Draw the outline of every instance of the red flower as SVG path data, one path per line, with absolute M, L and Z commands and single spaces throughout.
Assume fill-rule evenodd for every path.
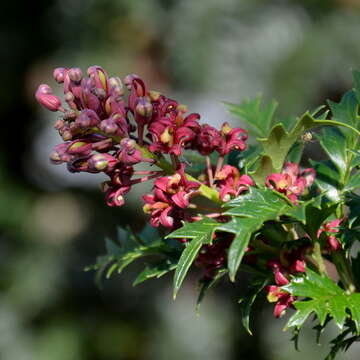
M 286 163 L 283 168 L 282 173 L 274 173 L 270 175 L 266 178 L 266 186 L 279 192 L 285 195 L 295 204 L 297 204 L 297 200 L 300 195 L 304 192 L 305 188 L 311 186 L 314 181 L 316 173 L 314 169 L 308 168 L 300 172 L 300 169 L 298 165 L 294 163 Z
M 222 170 L 218 172 L 215 179 L 220 189 L 220 197 L 222 201 L 229 201 L 233 197 L 239 196 L 244 191 L 248 190 L 249 186 L 253 186 L 254 184 L 253 180 L 247 175 L 241 175 L 238 169 L 234 167 L 229 165 L 225 165 Z
M 153 142 L 149 147 L 149 151 L 156 152 L 168 153 L 180 156 L 184 148 L 189 148 L 193 146 L 193 141 L 195 140 L 196 136 L 200 129 L 200 125 L 198 123 L 200 116 L 194 113 L 189 115 L 184 118 L 183 113 L 180 111 L 176 110 L 157 120 L 151 123 L 148 129 Z
M 341 223 L 344 219 L 340 219 L 336 219 L 331 221 L 327 223 L 324 223 L 317 233 L 317 237 L 319 238 L 322 232 L 330 233 L 331 234 L 335 234 L 339 232 L 339 227 Z M 327 242 L 327 248 L 330 252 L 333 251 L 337 251 L 341 249 L 341 245 L 338 239 L 333 235 L 328 235 Z
M 154 183 L 153 194 L 142 196 L 145 203 L 143 208 L 145 213 L 149 213 L 151 216 L 151 224 L 156 227 L 160 225 L 174 228 L 181 226 L 181 222 L 185 217 L 184 209 L 188 208 L 190 198 L 194 195 L 194 191 L 199 188 L 200 184 L 196 182 L 188 181 L 185 176 L 183 165 L 178 172 L 171 176 L 158 178 Z

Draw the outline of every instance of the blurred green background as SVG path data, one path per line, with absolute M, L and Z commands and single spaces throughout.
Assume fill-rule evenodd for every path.
M 259 360 L 320 359 L 329 349 L 315 345 L 312 332 L 304 332 L 300 342 L 301 353 L 295 353 L 289 340 L 292 334 L 281 332 L 287 319 L 275 320 L 272 316 L 272 305 L 259 303 L 254 313 L 254 337 L 248 336 L 241 326 L 237 300 L 247 281 L 242 280 L 235 286 L 226 282 L 209 294 L 203 305 L 200 318 L 195 315 L 196 276 L 189 277 L 176 302 L 172 302 L 169 276 L 134 288 L 130 285 L 141 266 L 134 265 L 122 275 L 105 282 L 102 291 L 95 286 L 93 273 L 83 271 L 84 266 L 94 264 L 96 256 L 104 252 L 103 237 L 115 235 L 116 225 L 127 224 L 140 231 L 145 223 L 136 193 L 121 210 L 106 208 L 98 188 L 99 177 L 85 174 L 68 175 L 64 167 L 50 165 L 47 154 L 60 140 L 52 126 L 55 118 L 35 103 L 33 94 L 38 84 L 47 83 L 53 87 L 52 70 L 58 66 L 79 66 L 83 68 L 96 64 L 121 77 L 129 73 L 138 73 L 155 89 L 165 92 L 201 114 L 204 121 L 217 125 L 226 120 L 236 122 L 227 113 L 221 101 L 239 102 L 260 92 L 268 99 L 273 97 L 280 101 L 279 116 L 297 115 L 324 102 L 327 97 L 335 101 L 351 86 L 351 68 L 360 69 L 360 0 L 203 0 L 38 0 L 34 2 L 7 2 L 2 4 L 1 39 L 1 77 L 0 100 L 2 123 L 0 165 L 0 359 L 5 360 L 109 360 L 255 359 Z M 359 347 L 354 346 L 342 359 L 358 359 Z M 324 335 L 323 344 L 336 331 L 331 329 Z

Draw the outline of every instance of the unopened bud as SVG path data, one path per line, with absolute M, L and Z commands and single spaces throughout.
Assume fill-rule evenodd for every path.
M 62 128 L 64 125 L 64 121 L 63 119 L 59 119 L 55 122 L 54 127 L 54 128 L 58 130 Z
M 151 116 L 153 112 L 153 107 L 148 97 L 143 97 L 138 99 L 138 102 L 135 109 L 138 114 L 144 117 L 151 117 Z
M 79 68 L 71 68 L 68 72 L 69 77 L 72 81 L 76 82 L 80 82 L 83 76 L 82 70 Z
M 53 76 L 56 82 L 59 83 L 59 84 L 64 82 L 65 75 L 66 69 L 62 67 L 58 67 L 60 68 L 56 68 L 53 73 Z
M 52 94 L 52 90 L 51 89 L 48 85 L 44 84 L 43 84 L 38 87 L 38 88 L 35 94 L 35 96 L 38 102 L 43 106 L 49 110 L 54 112 L 58 111 L 61 106 L 61 100 L 57 96 Z
M 118 129 L 118 127 L 116 123 L 110 118 L 102 121 L 101 122 L 99 126 L 100 130 L 109 135 L 112 135 L 116 133 Z
M 110 78 L 109 79 L 109 83 L 111 87 L 117 87 L 121 89 L 122 87 L 123 89 L 123 85 L 121 79 L 118 77 L 112 77 Z
M 138 75 L 134 74 L 130 74 L 126 76 L 124 80 L 124 83 L 128 90 L 131 90 L 134 79 L 139 79 L 140 77 Z
M 65 101 L 68 102 L 73 102 L 75 98 L 72 92 L 67 92 L 64 96 Z
M 106 154 L 94 154 L 89 160 L 88 164 L 90 169 L 96 170 L 99 171 L 103 171 L 113 167 L 117 162 L 117 160 L 110 155 Z

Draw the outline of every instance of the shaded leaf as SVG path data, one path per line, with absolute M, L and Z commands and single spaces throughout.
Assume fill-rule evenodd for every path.
M 256 135 L 262 137 L 266 137 L 269 131 L 273 121 L 274 114 L 278 105 L 278 104 L 274 99 L 268 104 L 262 107 L 261 106 L 262 96 L 258 96 L 252 100 L 246 99 L 242 103 L 238 105 L 229 103 L 225 103 L 231 113 L 239 117 L 251 127 Z
M 249 322 L 250 314 L 252 306 L 255 300 L 259 294 L 265 287 L 265 286 L 269 284 L 269 279 L 262 279 L 257 281 L 255 280 L 253 281 L 246 295 L 242 297 L 239 301 L 242 320 L 242 323 L 246 331 L 251 335 L 252 335 L 252 333 L 250 329 Z
M 133 287 L 149 279 L 154 278 L 159 278 L 169 272 L 175 269 L 177 265 L 177 262 L 173 262 L 169 258 L 158 263 L 151 265 L 146 266 L 146 267 L 137 277 L 133 283 Z

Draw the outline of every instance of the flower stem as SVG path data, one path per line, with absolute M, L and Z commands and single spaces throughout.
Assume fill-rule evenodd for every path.
M 207 154 L 206 159 L 206 163 L 208 178 L 210 187 L 212 188 L 214 184 L 213 172 L 210 158 Z

